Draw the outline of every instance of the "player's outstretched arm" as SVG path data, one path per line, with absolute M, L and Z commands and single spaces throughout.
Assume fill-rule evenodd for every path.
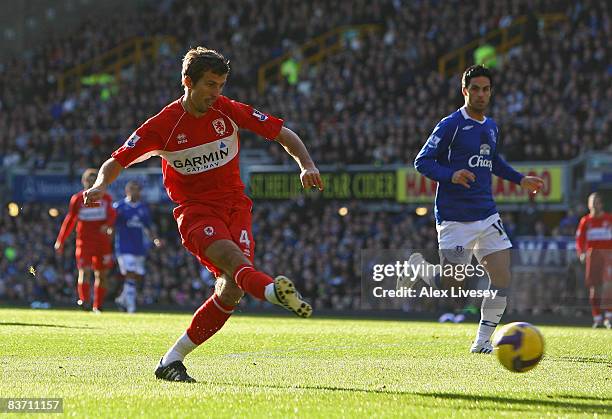
M 308 152 L 304 144 L 297 134 L 288 128 L 282 126 L 280 133 L 276 139 L 295 160 L 298 164 L 301 170 L 300 177 L 303 188 L 306 189 L 316 187 L 320 190 L 324 190 L 324 185 L 318 169 L 317 169 Z
M 587 225 L 586 221 L 586 217 L 582 217 L 577 228 L 575 238 L 576 248 L 577 254 L 581 263 L 585 263 L 586 259 L 586 229 L 587 231 L 586 225 Z
M 164 243 L 163 242 L 155 232 L 155 228 L 152 226 L 148 228 L 146 226 L 143 230 L 145 234 L 154 245 L 158 248 L 162 247 Z
M 519 185 L 530 193 L 533 194 L 537 193 L 544 185 L 544 181 L 540 177 L 534 176 L 527 176 L 518 172 L 514 169 L 497 153 L 493 159 L 492 168 L 492 173 L 501 178 L 512 182 Z
M 83 195 L 85 205 L 91 205 L 99 202 L 106 192 L 107 187 L 117 178 L 123 169 L 122 165 L 112 157 L 103 163 L 100 169 L 96 180 L 93 186 L 85 191 Z
M 59 233 L 54 246 L 55 250 L 59 253 L 63 252 L 64 243 L 67 238 L 71 233 L 76 225 L 78 218 L 78 214 L 77 193 L 71 197 L 68 212 L 63 222 Z

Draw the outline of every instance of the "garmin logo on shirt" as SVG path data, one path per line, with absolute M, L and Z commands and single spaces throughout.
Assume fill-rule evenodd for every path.
M 593 228 L 594 227 L 588 228 L 586 236 L 588 241 L 597 241 L 612 240 L 612 229 L 608 228 L 605 224 L 601 227 Z
M 220 149 L 220 150 L 191 158 L 186 158 L 183 160 L 174 160 L 172 165 L 176 168 L 184 168 L 188 172 L 197 172 L 214 167 L 218 167 L 220 162 L 229 155 L 229 150 L 225 149 Z
M 180 173 L 186 175 L 196 174 L 220 167 L 231 161 L 238 154 L 238 144 L 237 137 L 232 136 L 220 140 L 179 151 L 162 153 L 162 157 L 176 170 Z
M 107 203 L 103 200 L 98 207 L 81 207 L 78 212 L 78 219 L 82 221 L 101 221 L 107 219 Z

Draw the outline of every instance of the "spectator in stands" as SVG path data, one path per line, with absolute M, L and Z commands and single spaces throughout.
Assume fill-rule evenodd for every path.
M 431 227 L 431 215 L 420 217 L 412 214 L 366 210 L 356 202 L 329 202 L 296 200 L 292 202 L 274 203 L 257 202 L 253 215 L 253 232 L 262 256 L 256 262 L 263 270 L 282 269 L 296 278 L 305 294 L 318 309 L 361 309 L 361 250 L 366 248 L 391 249 L 430 249 L 433 257 L 437 252 L 436 232 Z M 75 300 L 73 281 L 75 269 L 73 257 L 56 256 L 50 249 L 61 219 L 49 216 L 47 207 L 39 204 L 24 205 L 19 217 L 10 217 L 5 213 L 0 216 L 0 289 L 0 298 L 12 301 L 42 301 L 54 304 L 71 304 Z M 167 211 L 152 206 L 154 223 L 160 227 L 160 238 L 167 243 L 163 251 L 154 248 L 149 256 L 150 268 L 138 296 L 138 304 L 142 306 L 157 304 L 190 307 L 196 306 L 212 292 L 214 283 L 208 271 L 202 270 L 194 260 L 182 247 L 172 225 L 166 222 Z M 582 288 L 575 285 L 576 273 L 572 271 L 566 281 L 560 281 L 558 276 L 540 276 L 518 273 L 514 289 L 516 304 L 508 310 L 522 312 L 557 312 L 565 307 L 578 306 Z M 409 311 L 435 311 L 437 307 L 428 300 L 410 303 Z M 245 298 L 241 305 L 262 306 L 260 302 Z M 508 230 L 514 224 L 507 212 L 503 222 Z M 314 219 L 319 214 L 317 224 L 304 224 L 303 220 Z M 343 205 L 349 211 L 342 217 L 337 210 Z M 543 224 L 538 221 L 538 231 L 545 233 Z M 6 252 L 10 248 L 16 253 L 9 258 Z M 558 226 L 550 226 L 552 231 L 559 232 Z M 73 249 L 66 248 L 66 254 L 71 254 Z M 553 287 L 560 294 L 551 294 Z M 34 276 L 29 270 L 34 267 Z
M 570 18 L 552 29 L 526 36 L 526 43 L 514 49 L 504 57 L 492 114 L 505 129 L 502 136 L 507 159 L 568 159 L 583 151 L 609 149 L 610 117 L 607 108 L 609 80 L 607 41 L 610 37 L 609 5 L 605 2 L 542 2 L 527 11 L 518 0 L 508 0 L 500 5 L 484 2 L 474 11 L 466 7 L 457 10 L 454 3 L 417 2 L 406 4 L 384 0 L 352 2 L 306 2 L 273 0 L 245 4 L 239 13 L 228 3 L 221 3 L 211 10 L 204 4 L 185 0 L 170 2 L 170 11 L 146 10 L 138 16 L 117 16 L 114 23 L 86 22 L 76 35 L 62 40 L 53 36 L 48 44 L 7 62 L 0 70 L 2 109 L 0 113 L 0 163 L 5 168 L 21 166 L 36 169 L 69 165 L 74 172 L 99 163 L 94 156 L 106 155 L 130 134 L 129 129 L 172 98 L 174 78 L 172 69 L 178 58 L 166 47 L 161 48 L 155 63 L 149 59 L 123 72 L 117 93 L 102 102 L 98 85 L 84 86 L 79 94 L 71 88 L 62 94 L 56 93 L 57 73 L 72 67 L 136 35 L 178 34 L 178 45 L 186 45 L 201 38 L 241 59 L 234 68 L 232 95 L 248 102 L 259 96 L 250 77 L 260 65 L 339 25 L 369 23 L 379 25 L 380 30 L 360 38 L 349 32 L 346 50 L 302 71 L 299 84 L 270 82 L 261 106 L 282 115 L 301 132 L 305 132 L 316 159 L 331 162 L 382 164 L 411 162 L 436 115 L 448 113 L 454 96 L 460 105 L 460 94 L 448 87 L 455 84 L 437 74 L 437 58 L 529 11 L 532 24 L 534 13 L 562 13 Z M 275 162 L 289 162 L 278 150 L 273 151 Z M 134 109 L 132 114 L 119 113 L 126 103 Z

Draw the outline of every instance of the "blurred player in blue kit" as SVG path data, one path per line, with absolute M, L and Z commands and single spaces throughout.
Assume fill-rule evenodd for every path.
M 162 245 L 161 240 L 155 236 L 151 221 L 149 209 L 146 203 L 141 200 L 141 188 L 139 184 L 130 180 L 125 187 L 125 198 L 113 204 L 117 215 L 115 227 L 115 246 L 119 268 L 124 278 L 123 292 L 114 300 L 118 306 L 129 313 L 135 312 L 136 305 L 137 283 L 143 279 L 145 272 L 145 260 L 150 244 L 149 239 L 157 248 Z

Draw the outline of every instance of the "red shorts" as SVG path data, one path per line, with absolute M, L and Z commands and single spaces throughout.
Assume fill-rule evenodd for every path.
M 251 218 L 252 202 L 248 197 L 242 196 L 232 201 L 226 202 L 212 202 L 204 204 L 196 203 L 180 206 L 174 209 L 173 213 L 177 222 L 183 245 L 198 259 L 200 263 L 213 273 L 218 278 L 223 273 L 205 255 L 206 249 L 214 242 L 220 240 L 231 240 L 238 246 L 249 260 L 253 263 L 255 244 L 251 229 Z
M 77 268 L 80 269 L 84 269 L 103 270 L 112 268 L 113 262 L 112 248 L 110 244 L 107 246 L 102 246 L 97 248 L 85 247 L 77 247 L 75 252 Z
M 587 250 L 585 283 L 587 287 L 600 285 L 605 282 L 612 281 L 612 249 L 591 249 Z

